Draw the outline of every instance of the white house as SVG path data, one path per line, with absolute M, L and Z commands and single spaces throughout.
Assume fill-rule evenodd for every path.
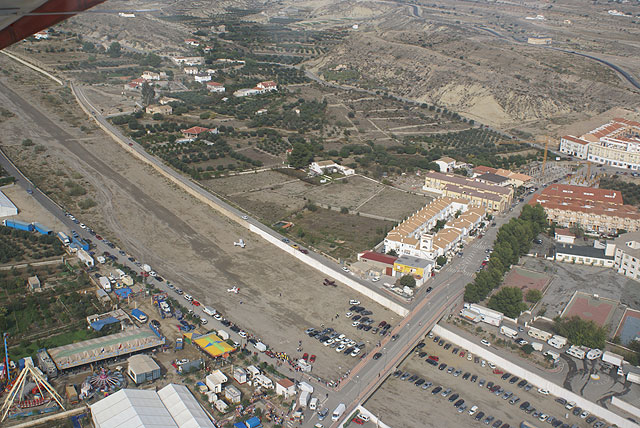
M 243 89 L 239 89 L 232 94 L 236 97 L 242 97 L 254 95 L 262 93 L 260 89 L 254 88 L 247 88 Z
M 331 160 L 324 160 L 326 161 L 312 162 L 309 166 L 309 170 L 318 175 L 322 175 L 328 173 L 341 173 L 346 176 L 355 174 L 355 170 L 343 166 L 338 164 Z
M 556 228 L 554 238 L 556 242 L 568 244 L 574 244 L 575 242 L 576 236 L 568 230 L 563 228 Z
M 266 92 L 267 91 L 277 91 L 277 84 L 273 81 L 265 81 L 258 83 L 256 86 L 257 88 Z
M 225 88 L 223 84 L 217 82 L 209 81 L 205 84 L 209 92 L 223 93 L 225 92 Z
M 184 67 L 183 71 L 188 75 L 196 75 L 199 73 L 199 69 L 197 67 L 191 66 L 186 66 L 188 67 Z
M 34 37 L 38 40 L 47 39 L 49 38 L 49 34 L 45 29 L 34 34 Z
M 439 166 L 440 170 L 441 173 L 453 172 L 456 166 L 456 162 L 455 159 L 448 157 L 441 157 L 441 158 L 435 161 L 435 163 Z
M 222 392 L 222 386 L 227 382 L 228 378 L 219 370 L 215 370 L 205 378 L 205 382 L 210 391 L 212 391 L 217 394 Z
M 211 75 L 205 74 L 199 74 L 194 76 L 194 80 L 197 82 L 201 83 L 211 81 Z
M 141 76 L 142 79 L 149 80 L 153 80 L 157 81 L 160 80 L 161 77 L 160 73 L 158 73 L 150 71 L 144 71 Z
M 192 46 L 197 47 L 201 44 L 195 39 L 186 39 L 185 42 L 186 44 Z
M 295 384 L 290 380 L 286 378 L 281 379 L 276 382 L 275 390 L 276 394 L 282 396 L 286 399 L 295 395 L 296 391 Z

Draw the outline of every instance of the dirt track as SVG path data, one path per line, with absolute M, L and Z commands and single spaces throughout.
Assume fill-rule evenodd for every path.
M 319 355 L 314 373 L 332 379 L 339 372 L 344 372 L 357 361 L 305 339 L 302 329 L 323 323 L 343 331 L 355 340 L 369 338 L 370 333 L 357 332 L 343 316 L 330 323 L 331 318 L 344 313 L 348 299 L 356 296 L 345 287 L 321 287 L 323 277 L 316 271 L 277 250 L 272 246 L 251 236 L 243 229 L 177 189 L 150 169 L 130 157 L 110 139 L 97 131 L 89 141 L 79 128 L 67 128 L 55 118 L 55 113 L 40 103 L 38 88 L 30 90 L 3 77 L 0 81 L 0 103 L 16 113 L 16 117 L 0 124 L 1 135 L 14 135 L 10 142 L 14 151 L 21 151 L 19 143 L 23 138 L 32 138 L 36 144 L 44 144 L 48 149 L 39 157 L 24 157 L 17 163 L 28 175 L 35 170 L 52 169 L 63 163 L 81 174 L 93 187 L 91 191 L 99 206 L 79 218 L 116 242 L 137 258 L 152 265 L 157 271 L 202 301 L 223 312 L 227 317 L 263 339 L 275 349 L 295 355 L 298 340 L 304 340 L 305 350 Z M 361 298 L 377 320 L 393 321 L 392 313 Z M 246 249 L 235 248 L 232 242 L 242 236 L 248 244 Z M 238 295 L 226 293 L 226 289 L 237 284 L 242 292 Z M 2 58 L 2 67 L 8 66 Z M 24 69 L 24 75 L 32 73 Z M 40 86 L 49 89 L 41 81 Z

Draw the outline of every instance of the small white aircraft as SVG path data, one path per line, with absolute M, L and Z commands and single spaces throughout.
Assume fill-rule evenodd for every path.
M 240 238 L 238 242 L 234 242 L 234 246 L 238 246 L 242 248 L 245 248 L 246 245 L 243 239 Z
M 238 294 L 240 290 L 237 286 L 235 286 L 229 289 L 227 289 L 227 292 Z

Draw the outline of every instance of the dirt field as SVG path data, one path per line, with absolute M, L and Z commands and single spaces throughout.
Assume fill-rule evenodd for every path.
M 12 90 L 2 86 L 0 102 L 12 110 L 17 116 L 0 124 L 4 133 L 6 124 L 12 124 L 17 142 L 29 136 L 37 143 L 56 149 L 45 152 L 50 161 L 43 165 L 38 157 L 26 165 L 28 171 L 36 167 L 44 171 L 63 159 L 97 189 L 95 212 L 80 216 L 80 220 L 116 242 L 138 259 L 150 264 L 160 273 L 205 303 L 221 311 L 231 320 L 263 339 L 274 349 L 294 354 L 298 340 L 304 339 L 304 328 L 329 322 L 332 317 L 343 311 L 348 300 L 356 296 L 381 319 L 393 318 L 390 312 L 352 292 L 344 286 L 329 289 L 321 286 L 323 277 L 319 273 L 253 236 L 239 226 L 189 197 L 147 168 L 131 158 L 107 137 L 83 141 L 83 132 L 77 128 L 61 128 L 64 124 L 56 119 L 55 112 L 40 104 L 37 95 L 38 89 L 28 90 L 3 77 L 0 85 L 12 85 Z M 334 378 L 356 362 L 325 347 L 317 350 L 318 361 L 314 374 L 327 378 Z M 352 324 L 341 316 L 334 322 L 335 327 L 346 331 Z M 245 239 L 248 248 L 242 249 L 232 246 L 239 236 Z M 227 293 L 226 289 L 236 284 L 242 290 L 239 295 Z M 20 97 L 26 97 L 31 105 L 22 101 Z M 3 68 L 7 59 L 1 58 Z M 24 69 L 25 76 L 32 73 Z
M 14 204 L 18 209 L 18 214 L 15 218 L 23 221 L 32 222 L 36 221 L 41 223 L 54 230 L 59 231 L 65 229 L 60 221 L 43 208 L 40 204 L 20 187 L 16 185 L 4 186 L 0 189 Z

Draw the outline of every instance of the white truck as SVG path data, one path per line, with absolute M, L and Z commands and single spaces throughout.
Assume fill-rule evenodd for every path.
M 267 346 L 264 343 L 260 342 L 256 342 L 254 345 L 255 348 L 260 352 L 264 352 L 267 350 Z
M 150 266 L 151 265 L 145 264 L 143 264 L 142 267 L 143 270 L 148 273 L 149 272 L 153 271 L 152 270 Z
M 216 310 L 210 307 L 206 306 L 203 307 L 203 312 L 210 316 L 214 316 L 216 314 Z
M 309 405 L 308 408 L 313 411 L 317 410 L 318 398 L 314 397 L 309 401 Z
M 219 337 L 224 340 L 228 340 L 229 338 L 229 333 L 224 330 L 221 329 L 217 331 Z
M 307 406 L 310 394 L 308 391 L 302 391 L 299 397 L 298 402 L 301 407 L 306 408 Z
M 518 334 L 517 330 L 513 329 L 503 325 L 503 326 L 500 327 L 500 333 L 512 339 L 513 339 L 517 338 Z
M 111 290 L 111 283 L 107 277 L 103 276 L 102 275 L 99 279 L 100 284 L 102 287 L 106 292 L 110 292 Z
M 638 384 L 640 384 L 640 374 L 629 371 L 625 379 L 629 381 Z
M 336 408 L 333 413 L 332 416 L 332 421 L 336 421 L 342 416 L 346 409 L 346 407 L 344 403 L 340 403 Z
M 602 361 L 606 362 L 615 366 L 620 367 L 622 366 L 624 359 L 623 357 L 617 354 L 608 351 L 604 351 L 602 355 Z

